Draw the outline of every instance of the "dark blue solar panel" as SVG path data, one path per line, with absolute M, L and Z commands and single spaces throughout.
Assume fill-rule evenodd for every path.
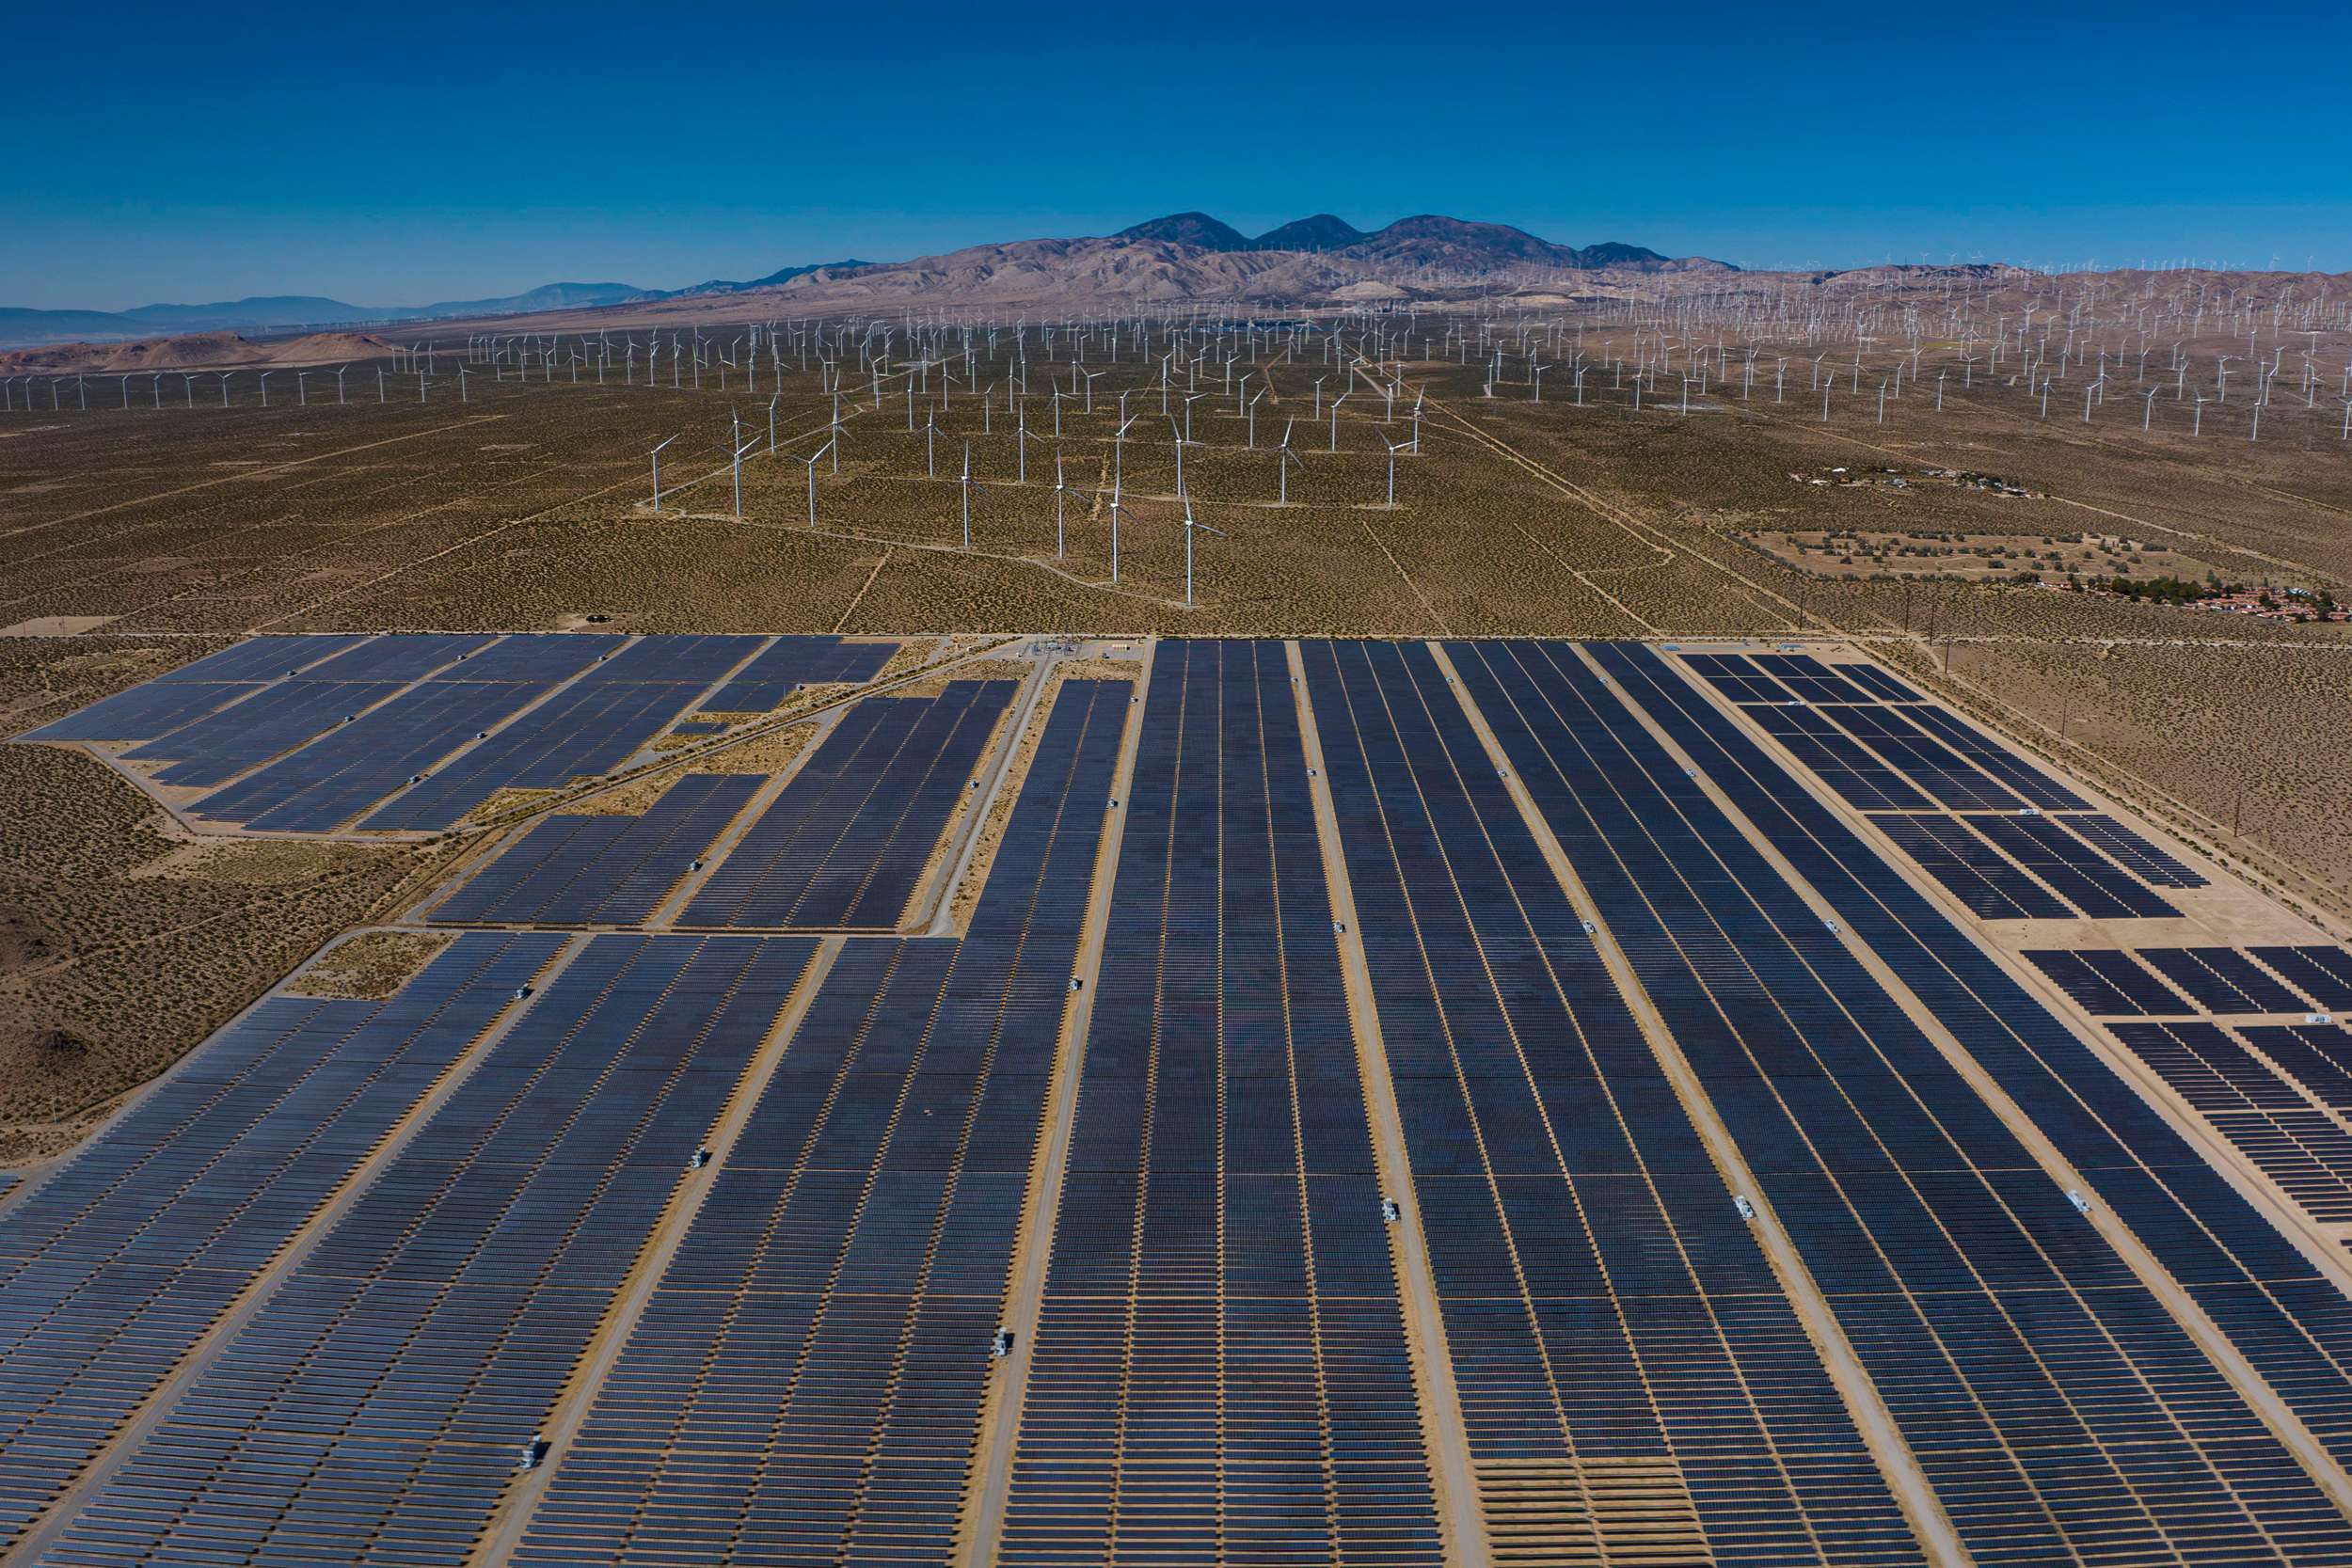
M 827 683 L 862 684 L 873 678 L 901 646 L 894 641 L 850 643 L 830 636 L 784 636 L 746 665 L 728 685 L 703 705 L 714 712 L 766 712 L 783 705 L 798 685 Z
M 515 1562 L 660 1564 L 713 1558 L 707 1524 L 728 1528 L 735 1560 L 946 1562 L 951 1559 L 1000 1314 L 1132 688 L 1125 682 L 1071 682 L 1061 688 L 966 935 L 961 941 L 855 941 L 842 949 L 602 1388 L 578 1441 L 563 1453 Z
M 1917 1545 L 1869 1469 L 1860 1440 L 1669 1082 L 1434 660 L 1421 644 L 1312 644 L 1302 650 L 1319 732 L 1473 1461 L 1562 1462 L 1572 1452 L 1677 1466 L 1717 1560 L 1795 1563 L 1883 1554 L 1887 1560 L 1916 1560 Z M 1805 1462 L 1784 1467 L 1764 1455 L 1803 1452 Z M 1682 1002 L 1661 998 L 1678 1031 Z M 1835 1516 L 1837 1546 L 1815 1531 Z
M 256 637 L 164 673 L 19 737 L 27 740 L 151 740 L 256 690 L 258 683 L 274 680 L 315 665 L 367 640 L 357 636 Z
M 2103 1017 L 2181 1014 L 2189 1011 L 2189 1006 L 2154 977 L 2137 968 L 2124 954 L 2113 950 L 2085 953 L 2064 950 L 2030 950 L 2021 954 L 2043 972 L 2061 991 L 2094 1016 Z
M 107 698 L 19 737 L 30 741 L 74 740 L 143 740 L 162 736 L 264 689 L 256 683 L 177 682 L 151 681 Z
M 225 1028 L 0 1219 L 0 1547 L 74 1477 L 401 1117 L 433 1086 L 562 943 L 560 937 L 485 935 L 463 936 L 384 1004 L 271 997 Z
M 1873 664 L 1846 664 L 1837 667 L 1837 672 L 1864 688 L 1880 700 L 1897 703 L 1917 703 L 1925 700 L 1923 696 L 1882 668 Z
M 126 1459 L 43 1560 L 63 1564 L 108 1552 L 139 1562 L 213 1562 L 234 1541 L 239 1561 L 315 1561 L 322 1553 L 372 1562 L 461 1562 L 511 1483 L 521 1445 L 540 1432 L 645 1242 L 814 951 L 809 940 L 598 937 L 545 989 Z
M 2352 1138 L 2221 1030 L 2207 1022 L 2121 1023 L 2111 1026 L 2118 1038 L 2300 1205 L 2326 1223 L 2352 1219 Z
M 2135 953 L 2212 1013 L 2304 1012 L 2311 1005 L 2234 950 L 2224 947 L 2139 948 Z
M 1757 654 L 1752 658 L 1758 667 L 1809 703 L 1868 703 L 1874 695 L 1845 679 L 1851 667 L 1832 667 L 1808 655 Z
M 399 684 L 317 681 L 305 676 L 261 688 L 251 698 L 216 711 L 125 754 L 133 761 L 181 759 L 155 773 L 156 783 L 180 787 L 215 785 L 357 716 L 400 690 Z
M 2149 882 L 2158 886 L 2186 888 L 2207 885 L 2207 879 L 2167 853 L 2157 849 L 2120 821 L 2102 816 L 2066 816 L 2054 818 L 2101 849 Z
M 721 862 L 678 919 L 685 926 L 890 927 L 899 922 L 924 866 L 960 800 L 975 781 L 984 748 L 1019 684 L 1011 681 L 956 681 L 939 698 L 869 698 L 846 713 L 792 781 Z
M 1211 1534 L 1223 1560 L 1342 1560 L 1337 1541 L 1365 1533 L 1367 1560 L 1427 1563 L 1439 1552 L 1408 1355 L 1395 1292 L 1287 657 L 1279 642 L 1160 642 L 1155 657 L 1056 1227 L 1054 1255 L 1023 1410 L 998 1562 L 1104 1561 L 1128 1551 L 1202 1560 Z M 1285 1497 L 1279 1515 L 1146 1497 L 1168 1478 L 1214 1465 L 1227 1496 Z
M 2070 919 L 2074 911 L 1950 816 L 1928 815 L 1910 816 L 1884 815 L 1871 817 L 1874 824 L 1981 919 Z
M 303 671 L 308 679 L 328 681 L 404 682 L 422 678 L 450 664 L 464 660 L 495 641 L 486 634 L 398 634 L 379 637 Z
M 1779 742 L 1797 762 L 1809 768 L 1849 802 L 1867 810 L 1918 810 L 1931 808 L 1934 803 L 1816 711 L 1804 707 L 1752 705 L 1742 709 Z
M 308 635 L 255 637 L 152 678 L 156 682 L 265 681 L 300 672 L 368 640 L 360 635 Z
M 536 633 L 504 637 L 289 755 L 207 797 L 189 809 L 198 816 L 267 831 L 310 832 L 329 831 L 420 774 L 427 774 L 453 751 L 509 719 L 617 646 L 612 638 Z
M 2001 781 L 2029 803 L 2047 809 L 2082 809 L 2088 804 L 2076 794 L 2048 777 L 2011 750 L 1991 738 L 1968 721 L 1940 706 L 1928 705 L 1902 710 L 1902 717 L 1929 731 Z
M 2249 949 L 2251 956 L 2327 1009 L 2352 1009 L 2352 955 L 2340 948 L 2312 945 L 2260 947 Z
M 2327 1106 L 2341 1112 L 2352 1112 L 2352 1035 L 2339 1025 L 2309 1023 L 2295 1025 L 2245 1025 L 2238 1030 L 2247 1041 Z
M 2094 1198 L 2107 1202 L 2339 1462 L 2352 1455 L 2352 1305 L 2233 1188 L 2216 1180 L 2213 1167 L 2097 1053 L 2062 1024 L 1708 705 L 1692 698 L 1654 653 L 1635 645 L 1603 645 L 1592 652 L 1835 908 L 2083 1175 Z
M 1842 705 L 1820 709 L 1837 723 L 1907 775 L 1937 801 L 1949 807 L 2011 809 L 2019 803 L 2017 798 L 1959 754 L 1927 736 L 1906 718 L 1916 709 Z
M 765 775 L 689 775 L 679 778 L 643 816 L 555 816 L 545 819 L 433 911 L 430 919 L 442 923 L 633 924 L 645 919 L 767 780 Z
M 2177 918 L 2180 911 L 2048 819 L 2038 816 L 1976 815 L 1965 818 L 1972 828 L 2036 875 L 2091 918 Z
M 373 830 L 435 829 L 450 827 L 501 788 L 562 788 L 578 778 L 604 775 L 633 754 L 759 641 L 757 638 L 721 636 L 644 638 L 592 668 L 582 677 L 439 768 L 367 818 L 362 826 Z
M 2179 1520 L 2195 1511 L 2205 1544 L 2267 1558 L 2281 1519 L 2315 1521 L 2312 1550 L 2352 1551 L 2352 1523 L 2325 1517 L 2283 1447 L 1938 1049 L 1698 784 L 1565 645 L 1458 644 L 1452 651 L 1465 681 L 1749 1163 L 1971 1552 L 2107 1560 L 2137 1552 L 2169 1557 Z M 1660 701 L 1654 654 L 1639 670 L 1638 702 Z M 2160 1497 L 2134 1485 L 2153 1464 L 2169 1478 Z M 1717 752 L 1697 758 L 1712 778 Z

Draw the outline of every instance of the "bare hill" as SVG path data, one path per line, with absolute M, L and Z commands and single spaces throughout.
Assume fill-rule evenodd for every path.
M 0 354 L 0 374 L 119 373 L 250 366 L 304 366 L 375 358 L 392 353 L 392 345 L 373 336 L 344 332 L 317 333 L 278 341 L 258 342 L 223 331 L 122 343 L 72 343 Z

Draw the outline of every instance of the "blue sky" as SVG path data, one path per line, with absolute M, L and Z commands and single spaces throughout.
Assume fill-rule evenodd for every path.
M 1204 209 L 1250 232 L 1322 210 L 1367 228 L 1424 211 L 1507 222 L 1571 245 L 1613 239 L 1761 267 L 1980 258 L 2050 265 L 2174 260 L 2352 270 L 2352 214 L 2340 122 L 2352 14 L 2341 7 L 1978 7 L 1484 5 L 1317 7 L 849 6 L 771 8 L 151 6 L 26 6 L 8 23 L 14 80 L 61 88 L 17 96 L 0 182 L 0 305 L 104 309 L 298 292 L 379 307 L 503 294 L 558 279 L 670 287 L 845 257 L 887 261 L 993 240 L 1103 232 L 1173 210 Z

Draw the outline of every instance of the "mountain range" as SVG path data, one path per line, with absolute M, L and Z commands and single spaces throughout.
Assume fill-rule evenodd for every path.
M 552 283 L 510 296 L 409 307 L 369 307 L 319 296 L 269 296 L 201 305 L 152 305 L 120 312 L 0 309 L 0 347 L 125 340 L 200 332 L 274 333 L 300 329 L 481 319 L 557 311 L 646 308 L 655 315 L 705 309 L 733 294 L 771 290 L 809 306 L 898 304 L 944 296 L 1012 305 L 1208 298 L 1246 299 L 1262 304 L 1392 297 L 1477 287 L 1506 275 L 1524 280 L 1579 273 L 1650 274 L 1737 271 L 1703 258 L 1674 259 L 1638 245 L 1611 242 L 1578 247 L 1558 245 L 1512 227 L 1430 214 L 1407 217 L 1369 233 L 1328 213 L 1295 220 L 1252 238 L 1205 213 L 1188 212 L 1149 220 L 1103 238 L 1044 239 L 978 246 L 903 262 L 842 261 L 788 267 L 749 281 L 715 279 L 679 290 L 650 290 L 621 283 Z

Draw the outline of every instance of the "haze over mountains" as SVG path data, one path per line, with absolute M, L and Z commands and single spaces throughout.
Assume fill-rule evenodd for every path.
M 119 312 L 0 309 L 0 347 L 126 340 L 198 331 L 271 332 L 295 328 L 455 320 L 707 299 L 761 290 L 783 290 L 812 305 L 889 302 L 950 293 L 1007 304 L 1225 297 L 1288 303 L 1406 293 L 1461 287 L 1505 273 L 1667 273 L 1737 270 L 1702 258 L 1672 259 L 1641 246 L 1613 242 L 1580 248 L 1558 245 L 1508 226 L 1430 215 L 1409 217 L 1368 233 L 1327 213 L 1293 221 L 1251 239 L 1207 214 L 1192 212 L 1150 220 L 1104 238 L 1047 239 L 982 245 L 904 262 L 842 261 L 787 268 L 745 281 L 715 279 L 681 290 L 650 290 L 622 283 L 552 283 L 510 296 L 409 307 L 374 307 L 308 295 L 261 297 L 202 305 L 155 305 Z

